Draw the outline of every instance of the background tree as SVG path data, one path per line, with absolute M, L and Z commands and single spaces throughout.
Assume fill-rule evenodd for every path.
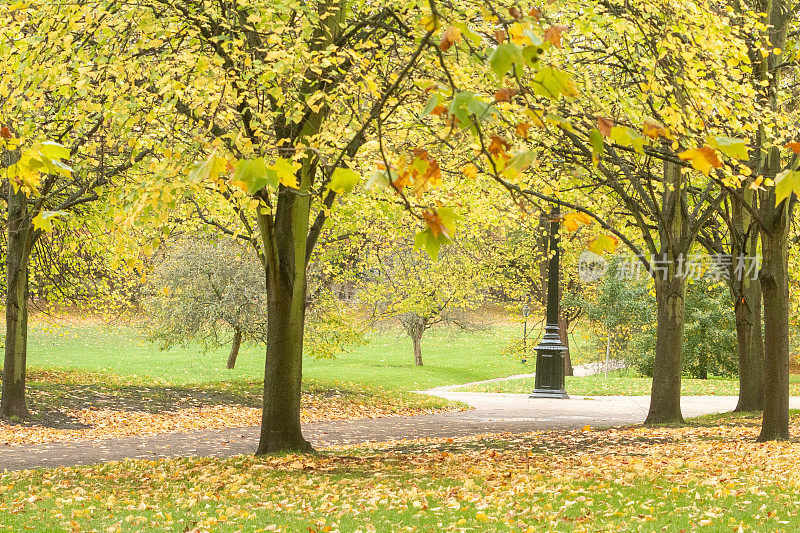
M 263 269 L 251 250 L 229 239 L 214 243 L 194 238 L 187 238 L 173 244 L 155 266 L 152 276 L 148 277 L 149 295 L 145 302 L 147 335 L 149 339 L 158 342 L 163 350 L 177 344 L 197 343 L 205 350 L 229 344 L 231 350 L 225 367 L 234 369 L 242 343 L 266 344 L 266 292 Z

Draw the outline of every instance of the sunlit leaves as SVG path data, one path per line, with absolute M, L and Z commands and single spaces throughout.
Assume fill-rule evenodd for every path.
M 565 229 L 570 232 L 576 232 L 581 225 L 589 225 L 593 223 L 593 219 L 585 213 L 577 211 L 566 214 L 562 216 L 562 222 Z
M 505 42 L 498 45 L 494 50 L 489 57 L 489 65 L 494 72 L 500 79 L 504 78 L 511 69 L 513 65 L 522 66 L 524 62 L 521 47 L 511 42 Z
M 301 165 L 288 159 L 281 157 L 277 157 L 274 163 L 268 167 L 268 170 L 273 171 L 281 185 L 291 188 L 298 188 L 297 171 L 300 169 Z
M 678 154 L 680 159 L 690 161 L 693 167 L 707 176 L 712 169 L 721 167 L 722 163 L 714 149 L 708 146 L 703 146 L 699 148 L 686 150 Z
M 31 221 L 35 229 L 47 232 L 52 231 L 52 223 L 67 213 L 61 211 L 48 211 L 44 210 L 37 214 Z
M 710 136 L 706 138 L 706 142 L 712 147 L 717 149 L 730 158 L 742 160 L 747 160 L 749 156 L 748 143 L 746 139 L 735 138 L 720 136 Z
M 277 187 L 278 183 L 278 179 L 276 173 L 268 170 L 266 162 L 263 158 L 239 160 L 234 167 L 234 181 L 242 184 L 243 188 L 251 195 L 265 187 Z
M 605 252 L 614 253 L 618 246 L 618 241 L 616 237 L 606 234 L 602 234 L 596 237 L 595 237 L 589 242 L 588 249 L 592 252 L 601 255 Z
M 227 160 L 220 156 L 215 151 L 210 153 L 206 159 L 193 165 L 188 175 L 189 182 L 199 182 L 209 180 L 214 180 L 218 179 L 221 173 L 227 169 Z
M 23 187 L 27 195 L 37 191 L 40 183 L 42 174 L 51 174 L 69 177 L 73 170 L 60 160 L 70 157 L 70 150 L 60 144 L 48 141 L 36 143 L 30 148 L 23 150 L 18 160 L 7 167 L 6 174 L 15 191 Z
M 646 143 L 646 139 L 632 128 L 623 126 L 615 126 L 610 129 L 609 138 L 621 146 L 633 148 L 637 153 L 642 154 L 644 153 L 644 146 Z
M 784 200 L 790 197 L 792 193 L 800 196 L 800 171 L 787 169 L 781 172 L 776 176 L 775 183 L 775 206 L 779 205 Z
M 339 194 L 344 194 L 352 192 L 352 191 L 359 182 L 361 178 L 360 174 L 348 168 L 336 168 L 333 173 L 328 187 L 330 190 Z
M 563 96 L 573 97 L 578 95 L 577 90 L 572 80 L 572 74 L 560 69 L 551 66 L 547 66 L 539 70 L 533 78 L 532 83 L 532 87 L 535 93 L 541 96 L 551 99 L 556 100 Z

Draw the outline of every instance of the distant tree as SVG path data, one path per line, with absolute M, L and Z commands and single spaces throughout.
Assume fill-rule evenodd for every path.
M 175 345 L 196 342 L 206 350 L 230 344 L 230 353 L 226 365 L 229 370 L 234 368 L 242 343 L 265 344 L 267 323 L 266 302 L 266 285 L 263 268 L 250 249 L 229 239 L 212 243 L 197 239 L 185 239 L 174 245 L 156 265 L 149 283 L 149 295 L 145 302 L 149 338 L 159 343 L 163 350 Z

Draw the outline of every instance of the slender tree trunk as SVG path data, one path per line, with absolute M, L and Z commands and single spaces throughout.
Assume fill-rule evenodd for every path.
M 412 338 L 414 353 L 415 366 L 419 366 L 419 367 L 423 366 L 422 354 L 421 347 L 421 338 L 422 336 L 421 333 L 418 335 L 414 335 Z
M 559 336 L 562 343 L 567 349 L 564 353 L 565 376 L 573 376 L 574 373 L 570 355 L 568 333 L 569 323 L 564 313 L 559 313 Z
M 237 327 L 234 330 L 234 335 L 232 344 L 226 367 L 229 369 L 234 369 L 236 362 L 240 349 L 242 338 L 242 334 L 241 329 Z
M 6 262 L 7 276 L 5 353 L 3 371 L 2 396 L 0 400 L 0 415 L 5 417 L 14 416 L 23 417 L 28 415 L 25 392 L 26 382 L 26 366 L 28 327 L 28 297 L 29 293 L 28 268 L 33 232 L 27 206 L 27 197 L 21 192 L 15 194 L 10 190 L 8 200 L 8 241 Z
M 734 299 L 737 339 L 737 347 L 739 366 L 739 397 L 735 412 L 761 411 L 763 407 L 764 383 L 764 351 L 761 323 L 761 288 L 758 280 L 751 280 L 739 297 L 735 294 Z

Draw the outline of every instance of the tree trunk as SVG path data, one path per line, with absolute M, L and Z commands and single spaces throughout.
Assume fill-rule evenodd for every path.
M 657 329 L 650 409 L 644 424 L 674 424 L 683 422 L 680 403 L 681 387 L 681 373 L 684 321 L 686 277 L 678 268 L 690 246 L 685 200 L 686 191 L 681 169 L 673 163 L 664 161 L 664 190 L 662 198 L 662 212 L 659 235 L 661 258 L 653 258 L 653 274 L 657 307 Z
M 25 392 L 28 325 L 28 266 L 33 235 L 33 230 L 27 208 L 27 197 L 21 192 L 15 194 L 10 190 L 8 200 L 8 242 L 6 262 L 7 276 L 5 353 L 3 371 L 2 396 L 0 400 L 0 416 L 8 417 L 13 416 L 23 417 L 28 415 Z
M 419 367 L 423 366 L 422 354 L 421 349 L 421 339 L 422 335 L 421 334 L 412 336 L 413 347 L 414 349 L 414 354 L 415 366 L 419 366 Z
M 762 429 L 757 440 L 762 441 L 789 439 L 788 415 L 789 405 L 789 318 L 788 251 L 789 225 L 791 218 L 793 195 L 776 205 L 775 187 L 765 191 L 759 202 L 759 213 L 763 224 L 761 228 L 762 262 L 759 276 L 763 298 L 765 356 L 764 360 L 765 382 Z M 794 14 L 787 0 L 772 0 L 767 22 L 770 45 L 782 50 L 786 48 L 788 26 Z M 773 111 L 778 109 L 777 94 L 783 80 L 782 69 L 783 56 L 769 54 L 761 70 L 761 79 L 768 82 L 768 93 Z M 782 168 L 780 149 L 772 145 L 768 155 L 763 175 L 774 180 Z M 765 127 L 759 126 L 759 144 L 765 137 Z
M 771 209 L 773 223 L 761 234 L 762 246 L 762 264 L 759 276 L 763 294 L 765 357 L 764 361 L 765 383 L 763 402 L 763 421 L 759 441 L 784 440 L 789 438 L 788 414 L 789 410 L 789 299 L 788 268 L 788 247 L 789 219 L 787 206 L 788 200 Z
M 650 409 L 645 424 L 683 423 L 683 419 L 680 406 L 681 372 L 681 360 L 683 339 L 685 283 L 683 279 L 671 276 L 664 280 L 656 278 L 657 329 L 654 367 Z
M 751 280 L 739 297 L 735 296 L 734 306 L 735 312 L 739 369 L 739 397 L 735 412 L 761 411 L 763 407 L 764 383 L 764 351 L 761 322 L 761 288 L 758 280 Z
M 564 313 L 559 313 L 559 336 L 563 345 L 567 348 L 564 353 L 565 376 L 574 376 L 573 367 L 571 361 L 569 345 L 568 332 L 569 323 Z
M 232 344 L 228 360 L 226 365 L 227 369 L 234 369 L 236 362 L 240 349 L 242 338 L 242 334 L 241 329 L 237 327 L 234 330 L 234 335 Z

